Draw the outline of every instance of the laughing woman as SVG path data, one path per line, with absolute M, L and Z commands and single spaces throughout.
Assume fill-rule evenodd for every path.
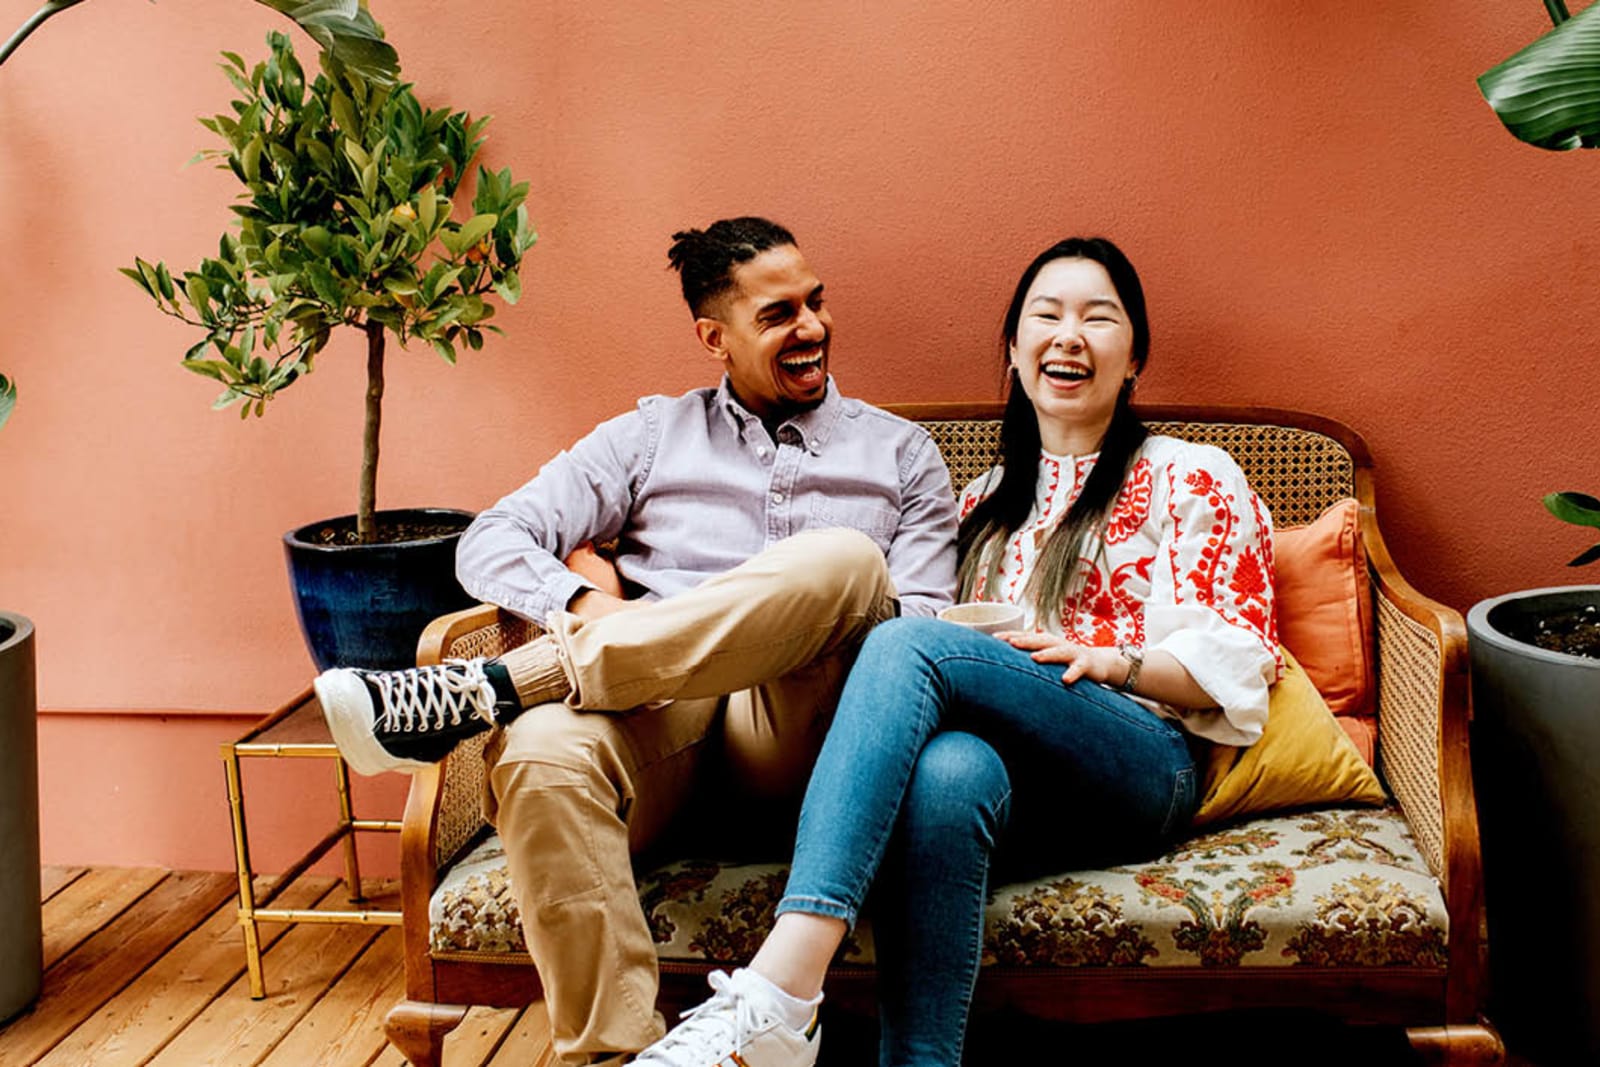
M 748 968 L 711 976 L 714 996 L 635 1062 L 680 1067 L 813 1065 L 820 1037 L 814 1018 L 825 972 L 876 878 L 874 927 L 880 978 L 882 1066 L 960 1064 L 969 1003 L 978 974 L 991 859 L 1015 874 L 1148 858 L 1188 828 L 1198 803 L 1192 740 L 1243 746 L 1260 738 L 1277 669 L 1270 519 L 1233 460 L 1215 448 L 1149 434 L 1129 405 L 1150 345 L 1143 293 L 1135 269 L 1111 241 L 1074 238 L 1036 256 L 1017 284 L 1003 327 L 1010 388 L 1002 428 L 1003 463 L 965 489 L 960 533 L 962 598 L 1008 602 L 1023 608 L 1023 628 L 994 637 L 937 620 L 893 619 L 871 633 L 852 671 L 804 800 L 792 868 L 776 924 Z

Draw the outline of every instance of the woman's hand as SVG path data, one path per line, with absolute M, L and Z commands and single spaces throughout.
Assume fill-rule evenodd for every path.
M 1083 678 L 1115 688 L 1123 684 L 1132 665 L 1115 647 L 1084 645 L 1054 634 L 1022 631 L 1003 631 L 994 635 L 1016 648 L 1032 652 L 1031 657 L 1035 662 L 1067 664 L 1067 668 L 1062 677 L 1063 684 L 1069 685 Z
M 1003 631 L 994 635 L 1019 649 L 1030 651 L 1035 662 L 1068 664 L 1061 681 L 1067 685 L 1084 678 L 1119 690 L 1125 682 L 1133 665 L 1116 647 L 1084 645 L 1054 634 L 1019 631 Z M 1146 651 L 1132 694 L 1176 707 L 1191 708 L 1216 707 L 1216 701 L 1200 686 L 1178 659 L 1168 652 L 1157 649 Z

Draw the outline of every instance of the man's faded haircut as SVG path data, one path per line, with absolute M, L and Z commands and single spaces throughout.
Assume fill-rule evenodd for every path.
M 793 235 L 785 228 L 767 219 L 747 216 L 716 221 L 704 230 L 690 229 L 673 234 L 669 257 L 670 266 L 679 273 L 684 298 L 695 318 L 706 317 L 712 304 L 733 287 L 732 270 L 771 248 L 796 244 Z

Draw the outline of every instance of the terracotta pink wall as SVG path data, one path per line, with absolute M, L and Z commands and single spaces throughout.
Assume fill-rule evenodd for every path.
M 560 447 L 643 392 L 673 392 L 712 381 L 664 263 L 669 232 L 731 213 L 764 212 L 792 226 L 827 284 L 838 328 L 834 371 L 847 390 L 878 402 L 993 395 L 995 327 L 1012 279 L 1036 249 L 1069 232 L 1107 232 L 1126 247 L 1146 278 L 1156 337 L 1145 397 L 1302 407 L 1344 420 L 1365 434 L 1377 459 L 1384 524 L 1400 563 L 1422 589 L 1462 609 L 1487 594 L 1599 576 L 1561 567 L 1585 539 L 1544 516 L 1537 496 L 1555 487 L 1600 490 L 1599 242 L 1592 205 L 1600 158 L 1535 151 L 1505 135 L 1476 92 L 1474 77 L 1547 27 L 1542 4 L 1128 3 L 1040 0 L 752 5 L 725 0 L 647 3 L 373 0 L 424 99 L 496 115 L 486 159 L 532 181 L 531 210 L 543 237 L 528 261 L 525 302 L 498 320 L 508 333 L 452 370 L 426 350 L 398 357 L 389 376 L 382 503 L 484 506 Z M 189 266 L 226 226 L 231 177 L 182 163 L 209 140 L 194 118 L 224 108 L 231 92 L 213 63 L 222 47 L 259 57 L 265 31 L 288 24 L 246 0 L 101 0 L 58 16 L 0 70 L 3 368 L 21 381 L 22 405 L 0 437 L 0 601 L 38 623 L 41 700 L 47 709 L 115 711 L 112 717 L 45 716 L 47 808 L 64 811 L 83 786 L 84 751 L 138 737 L 198 736 L 188 719 L 140 720 L 145 711 L 241 712 L 271 708 L 308 679 L 276 541 L 285 529 L 354 506 L 360 414 L 359 348 L 347 338 L 259 421 L 210 413 L 213 385 L 176 367 L 189 338 L 114 271 L 137 254 Z M 213 727 L 204 744 L 142 747 L 126 760 L 94 764 L 96 781 L 121 777 L 121 836 L 47 826 L 46 856 L 66 860 L 227 861 L 226 842 L 146 834 L 174 809 L 168 783 L 191 780 L 220 795 Z M 0 21 L 21 22 L 36 2 L 0 4 Z

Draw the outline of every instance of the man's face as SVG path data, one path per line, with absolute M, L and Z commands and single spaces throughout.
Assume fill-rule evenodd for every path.
M 733 288 L 720 299 L 712 317 L 697 319 L 696 330 L 707 349 L 723 363 L 737 397 L 752 413 L 764 419 L 786 416 L 819 404 L 826 394 L 828 352 L 833 320 L 823 304 L 823 287 L 795 245 L 772 247 L 732 270 Z

